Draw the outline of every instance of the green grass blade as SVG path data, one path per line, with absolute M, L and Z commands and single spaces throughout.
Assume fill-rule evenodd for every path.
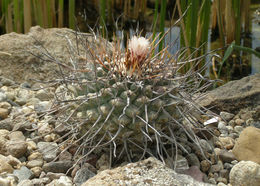
M 21 32 L 21 29 L 19 23 L 19 16 L 20 18 L 19 13 L 20 15 L 19 8 L 19 0 L 13 0 L 14 8 L 14 31 L 17 32 Z
M 260 53 L 255 50 L 251 48 L 246 47 L 237 45 L 235 45 L 232 47 L 236 50 L 238 50 L 250 53 L 251 54 L 253 54 L 259 58 L 260 58 Z
M 204 4 L 203 2 L 201 21 L 202 25 L 201 34 L 202 34 L 201 38 L 201 42 L 200 42 L 201 44 L 207 42 L 208 40 L 208 36 L 210 21 L 210 15 L 211 11 L 210 13 L 211 5 L 211 0 L 205 0 Z M 203 49 L 206 50 L 206 49 L 207 48 Z M 206 44 L 205 47 L 207 46 Z
M 32 25 L 32 21 L 31 8 L 31 0 L 26 0 L 22 1 L 24 2 L 24 7 L 23 5 L 24 9 L 24 31 L 25 33 L 29 31 Z
M 241 1 L 239 0 L 234 0 L 232 1 L 233 5 L 233 9 L 235 14 L 235 41 L 236 45 L 240 45 L 241 31 L 241 10 L 240 5 L 241 7 Z
M 105 31 L 106 27 L 106 17 L 105 13 L 106 9 L 106 0 L 100 0 L 100 6 L 99 4 L 100 8 L 100 24 L 102 28 L 102 34 L 104 38 L 106 35 Z
M 160 18 L 160 27 L 159 25 L 160 37 L 158 38 L 162 39 L 160 42 L 159 45 L 159 53 L 162 49 L 164 44 L 164 39 L 161 38 L 163 37 L 164 33 L 165 24 L 166 10 L 167 0 L 162 0 L 161 3 Z
M 153 32 L 152 30 L 153 34 L 153 37 L 152 37 L 154 41 L 156 35 L 156 31 L 157 33 L 156 29 L 158 17 L 158 10 L 159 4 L 159 0 L 156 0 L 155 3 L 155 7 L 153 21 Z
M 180 21 L 183 22 L 181 31 L 181 43 L 180 41 L 181 47 L 185 47 L 186 45 L 187 42 L 187 46 L 188 44 L 188 40 L 186 31 L 186 27 L 184 28 L 183 26 L 186 25 L 186 18 L 184 18 Z M 187 2 L 186 0 L 181 0 L 183 1 L 177 0 L 177 5 L 179 5 L 180 3 L 181 9 L 182 14 L 187 8 L 188 7 Z M 180 10 L 178 8 L 179 14 L 180 14 Z M 181 17 L 182 15 L 178 15 Z M 185 37 L 184 35 L 185 33 Z M 186 41 L 185 40 L 186 37 Z
M 47 10 L 47 20 L 48 24 L 47 22 L 49 28 L 51 28 L 53 26 L 52 23 L 51 7 L 51 0 L 46 0 Z
M 225 52 L 224 55 L 224 57 L 223 57 L 221 65 L 218 71 L 218 79 L 220 76 L 220 74 L 222 70 L 222 68 L 225 62 L 232 53 L 234 48 L 235 42 L 233 41 L 229 46 Z
M 233 41 L 229 46 L 225 52 L 220 68 L 219 67 L 218 77 L 220 77 L 220 74 L 223 66 L 225 62 L 232 53 L 234 50 L 248 52 L 248 53 L 253 54 L 259 58 L 260 58 L 260 53 L 251 48 L 246 47 L 237 45 L 236 46 L 235 41 Z
M 64 0 L 59 0 L 58 9 L 58 27 L 63 27 L 63 21 L 64 17 L 63 19 L 64 15 L 63 17 L 64 9 Z
M 69 0 L 69 26 L 71 29 L 75 29 L 75 0 Z
M 6 19 L 6 29 L 7 33 L 13 32 L 14 31 L 13 24 L 13 20 L 12 18 L 13 14 L 12 9 L 12 5 L 10 1 L 9 0 L 9 4 L 7 4 L 7 8 Z
M 190 40 L 190 46 L 192 47 L 196 47 L 196 38 L 197 32 L 196 34 L 197 29 L 198 19 L 199 1 L 200 0 L 191 0 L 191 8 L 189 10 L 190 12 L 190 16 L 186 17 L 189 19 L 190 28 L 189 26 L 189 33 L 188 31 L 190 38 L 189 36 Z
M 224 47 L 225 45 L 224 30 L 223 23 L 223 19 L 221 9 L 221 2 L 220 0 L 216 0 L 217 2 L 217 12 L 218 26 L 221 43 L 221 46 Z

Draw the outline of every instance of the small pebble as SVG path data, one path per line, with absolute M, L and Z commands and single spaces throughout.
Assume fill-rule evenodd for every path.
M 243 131 L 244 127 L 240 126 L 235 126 L 234 129 L 234 131 L 238 133 L 239 134 Z
M 226 178 L 218 177 L 216 181 L 217 181 L 217 183 L 223 182 L 221 183 L 227 184 L 227 179 Z
M 246 122 L 242 119 L 239 119 L 239 118 L 235 120 L 236 125 L 239 125 L 240 126 L 244 124 Z
M 209 183 L 216 185 L 217 183 L 215 179 L 213 178 L 211 178 L 207 181 L 209 181 Z
M 224 120 L 229 121 L 234 117 L 234 114 L 226 112 L 220 112 L 220 115 Z

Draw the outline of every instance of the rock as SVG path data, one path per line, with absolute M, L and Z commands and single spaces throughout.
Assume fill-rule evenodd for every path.
M 210 185 L 205 183 L 199 182 L 195 180 L 191 177 L 187 175 L 182 174 L 178 174 L 173 170 L 166 167 L 163 163 L 158 160 L 154 158 L 148 158 L 148 159 L 135 163 L 131 163 L 124 166 L 116 168 L 111 170 L 107 170 L 100 172 L 95 176 L 89 179 L 89 180 L 82 184 L 82 186 L 91 186 L 102 185 L 106 186 L 111 185 L 174 185 L 178 186 L 185 185 L 192 185 L 196 186 Z
M 214 178 L 210 178 L 209 181 L 209 183 L 216 185 L 217 183 L 215 179 Z
M 58 28 L 44 29 L 38 26 L 36 26 L 31 28 L 27 34 L 20 34 L 12 32 L 13 33 L 5 34 L 0 36 L 0 44 L 1 42 L 0 51 L 5 52 L 11 54 L 11 56 L 7 55 L 1 55 L 1 59 L 0 68 L 2 70 L 3 76 L 8 77 L 12 77 L 13 81 L 20 83 L 25 82 L 31 83 L 33 79 L 37 79 L 46 81 L 47 80 L 53 79 L 53 78 L 58 70 L 57 65 L 43 62 L 40 58 L 36 57 L 41 55 L 42 50 L 41 45 L 49 50 L 48 51 L 60 61 L 63 61 L 64 63 L 69 62 L 70 54 L 68 47 L 68 43 L 67 38 L 71 41 L 76 48 L 76 44 L 75 39 L 76 37 L 73 30 L 65 28 Z M 89 34 L 85 34 L 86 39 L 87 39 L 91 42 L 94 38 Z M 33 53 L 34 55 L 30 54 Z
M 222 111 L 221 113 L 220 111 L 220 115 L 222 119 L 223 118 L 225 121 L 229 122 L 232 118 L 233 120 L 234 114 L 227 112 Z
M 26 82 L 24 82 L 20 84 L 20 87 L 23 88 L 28 89 L 32 88 L 30 83 Z
M 10 111 L 12 107 L 10 103 L 6 102 L 0 102 L 0 108 L 2 108 L 6 109 Z
M 243 119 L 238 118 L 235 120 L 235 124 L 239 126 L 243 125 L 245 122 Z
M 231 170 L 234 165 L 233 165 L 230 163 L 224 163 L 224 168 L 228 170 Z
M 3 137 L 1 137 L 1 132 L 0 135 L 0 154 L 7 155 L 8 155 L 7 152 L 7 148 L 6 144 L 8 140 Z
M 19 181 L 19 182 L 23 180 L 31 179 L 33 176 L 33 172 L 25 166 L 23 166 L 19 169 L 14 170 L 13 174 L 18 177 Z
M 100 158 L 97 160 L 96 165 L 97 169 L 101 171 L 107 169 L 109 169 L 110 165 L 109 156 L 106 154 L 102 154 Z
M 212 152 L 213 148 L 210 144 L 209 141 L 208 141 L 204 139 L 200 139 L 199 142 L 201 146 L 202 149 L 206 152 Z
M 231 126 L 226 126 L 226 127 L 228 131 L 228 133 L 230 133 L 234 132 L 234 128 Z
M 54 97 L 50 94 L 50 93 L 43 89 L 42 89 L 38 91 L 37 91 L 35 95 L 35 97 L 42 101 L 48 101 Z
M 15 93 L 12 89 L 11 91 L 9 91 L 5 93 L 8 100 L 14 101 L 15 99 Z M 13 101 L 12 104 L 14 104 L 15 105 Z M 12 88 L 7 87 L 10 89 Z
M 28 98 L 26 105 L 29 106 L 33 106 L 39 104 L 41 101 L 37 98 L 33 97 L 29 99 Z
M 31 168 L 32 173 L 33 171 L 34 177 L 39 177 L 42 171 L 42 168 L 40 167 L 35 167 Z
M 53 130 L 51 126 L 46 122 L 44 121 L 40 121 L 38 124 L 38 134 L 40 135 L 47 136 L 45 135 L 51 133 L 52 129 Z
M 32 181 L 27 179 L 28 180 L 23 180 L 20 182 L 19 183 L 17 186 L 34 186 L 33 182 Z
M 59 161 L 57 162 L 53 162 L 47 163 L 43 165 L 43 171 L 47 172 L 60 173 L 65 173 L 73 166 L 73 162 L 71 161 Z
M 205 173 L 210 169 L 211 163 L 207 160 L 202 160 L 201 163 L 201 170 Z
M 33 91 L 28 89 L 24 89 L 19 87 L 19 88 L 16 89 L 16 94 L 15 103 L 16 101 L 19 105 L 23 106 L 22 105 L 26 104 L 27 100 L 33 97 L 34 97 L 34 93 Z
M 225 122 L 221 121 L 218 123 L 218 128 L 221 134 L 228 134 L 228 129 Z
M 231 163 L 232 161 L 236 159 L 236 158 L 233 153 L 225 150 L 220 150 L 219 154 L 218 155 L 220 160 L 221 160 L 226 163 L 227 161 L 227 163 Z
M 234 129 L 235 132 L 239 134 L 243 131 L 244 127 L 240 126 L 235 126 Z
M 43 156 L 43 159 L 48 162 L 49 162 L 55 159 L 57 155 L 59 152 L 57 143 L 51 142 L 39 142 L 37 145 L 39 152 L 41 152 Z
M 182 173 L 190 176 L 196 180 L 200 182 L 203 182 L 203 178 L 205 174 L 203 174 L 197 166 L 192 166 L 188 169 L 183 171 Z
M 70 160 L 68 161 L 72 160 L 72 156 L 71 153 L 68 152 L 68 151 L 64 151 L 60 153 L 59 156 L 59 161 L 63 161 Z
M 250 125 L 257 128 L 260 129 L 260 121 L 256 122 L 255 122 L 252 124 Z
M 222 183 L 227 184 L 227 179 L 226 178 L 218 177 L 216 181 L 218 182 L 216 183 Z
M 29 168 L 40 167 L 42 167 L 43 163 L 43 160 L 41 159 L 34 159 L 36 160 L 31 160 L 27 162 L 26 166 Z
M 27 98 L 23 97 L 19 97 L 15 99 L 15 103 L 21 106 L 25 105 L 27 101 Z
M 191 153 L 187 155 L 186 158 L 189 164 L 189 166 L 198 166 L 196 167 L 200 168 L 200 162 L 197 156 L 195 155 L 197 154 Z
M 11 173 L 13 172 L 13 169 L 11 165 L 7 163 L 4 159 L 0 158 L 0 173 L 6 172 Z
M 27 149 L 29 153 L 31 153 L 37 149 L 37 144 L 29 138 L 28 137 L 26 141 L 27 145 Z
M 3 120 L 0 120 L 0 129 L 5 129 L 9 131 L 11 131 L 13 127 L 12 123 L 13 125 L 13 123 L 10 118 L 7 118 Z
M 0 102 L 5 101 L 7 98 L 6 94 L 0 91 Z
M 27 149 L 27 143 L 24 141 L 19 140 L 21 141 L 19 141 L 11 140 L 6 143 L 7 149 L 8 154 L 9 154 L 17 158 L 20 158 L 26 153 Z
M 260 105 L 260 75 L 259 73 L 254 75 L 246 77 L 245 77 L 239 80 L 231 81 L 222 86 L 215 89 L 211 91 L 207 92 L 205 96 L 200 96 L 203 98 L 199 99 L 198 98 L 198 103 L 208 108 L 213 108 L 210 110 L 212 110 L 216 112 L 224 111 L 228 112 L 233 113 L 241 109 L 242 108 L 255 106 Z
M 7 118 L 9 114 L 9 110 L 4 108 L 0 108 L 0 119 L 6 119 Z
M 2 82 L 3 86 L 10 86 L 15 85 L 15 82 L 13 80 L 3 77 L 0 78 L 1 80 L 1 84 Z
M 92 177 L 96 175 L 96 174 L 92 172 L 92 171 L 85 167 L 84 167 L 80 169 L 76 172 L 76 174 L 73 180 L 73 182 L 77 185 L 75 186 L 79 186 L 85 182 Z
M 233 165 L 235 165 L 239 162 L 237 160 L 233 160 L 231 163 Z
M 49 172 L 44 176 L 47 177 L 51 180 L 59 179 L 61 176 L 66 176 L 66 174 L 62 173 L 57 173 Z
M 229 150 L 233 148 L 235 144 L 235 140 L 230 137 L 219 137 L 219 141 L 216 142 L 216 145 L 221 148 L 225 148 L 225 149 Z
M 223 169 L 223 163 L 220 161 L 218 161 L 217 164 L 212 165 L 210 168 L 209 172 L 213 173 L 217 173 L 221 170 Z
M 229 178 L 229 171 L 227 169 L 223 169 L 219 171 L 219 176 L 226 179 L 227 181 Z
M 234 120 L 230 120 L 228 123 L 228 125 L 234 127 L 235 125 L 235 121 Z
M 10 140 L 17 141 L 25 141 L 26 138 L 25 138 L 24 134 L 20 131 L 13 131 L 15 132 L 11 132 L 8 136 Z
M 231 185 L 238 186 L 260 186 L 260 165 L 254 162 L 250 161 L 241 161 L 232 168 L 229 176 Z
M 44 186 L 48 184 L 48 182 L 49 184 L 51 180 L 49 178 L 45 177 L 45 178 L 34 179 L 30 180 L 32 182 L 33 186 L 39 186 L 37 185 L 41 186 Z M 25 185 L 20 185 L 23 186 Z
M 34 110 L 39 113 L 45 112 L 51 108 L 52 104 L 50 101 L 42 101 L 34 105 Z
M 43 158 L 42 154 L 39 152 L 33 152 L 33 153 L 29 155 L 27 159 L 30 161 L 33 160 L 37 160 L 38 159 L 42 160 Z
M 243 160 L 256 162 L 256 163 L 260 164 L 260 129 L 253 127 L 246 127 L 241 133 L 232 151 L 235 156 L 239 161 Z
M 176 173 L 177 172 L 181 172 L 185 170 L 189 169 L 189 167 L 188 162 L 186 158 L 180 155 L 178 155 L 177 158 L 177 160 L 174 159 L 173 164 L 174 165 L 170 168 L 175 168 Z
M 62 176 L 58 179 L 53 180 L 51 183 L 50 183 L 45 186 L 72 186 L 73 184 L 70 178 L 66 176 Z
M 7 172 L 3 173 L 0 175 L 0 185 L 3 186 L 16 186 L 18 181 L 18 178 L 12 174 L 6 173 Z
M 20 160 L 10 155 L 6 156 L 8 157 L 1 155 L 0 154 L 0 159 L 1 159 L 10 165 L 14 168 L 20 165 L 21 164 Z

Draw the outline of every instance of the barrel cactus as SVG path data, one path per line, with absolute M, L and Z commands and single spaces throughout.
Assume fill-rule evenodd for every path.
M 94 35 L 94 39 L 90 42 L 85 38 L 83 34 L 77 34 L 77 47 L 73 46 L 71 41 L 68 42 L 71 50 L 71 56 L 70 63 L 62 64 L 54 58 L 48 58 L 60 65 L 61 78 L 57 81 L 59 85 L 56 91 L 56 100 L 55 105 L 58 109 L 57 116 L 57 123 L 67 128 L 67 133 L 62 136 L 66 147 L 65 150 L 76 144 L 77 148 L 76 154 L 80 154 L 83 158 L 98 150 L 109 149 L 113 158 L 121 158 L 124 153 L 131 162 L 131 158 L 142 158 L 145 156 L 156 156 L 163 160 L 167 156 L 173 156 L 178 149 L 188 152 L 182 139 L 183 134 L 187 143 L 199 145 L 198 138 L 195 134 L 195 129 L 203 127 L 197 115 L 204 112 L 193 100 L 193 94 L 199 91 L 201 86 L 202 76 L 193 68 L 185 74 L 179 72 L 180 67 L 186 63 L 182 59 L 179 54 L 173 55 L 169 55 L 166 48 L 159 53 L 155 53 L 156 43 L 146 38 L 138 36 L 134 36 L 127 41 L 126 49 L 122 49 L 118 41 L 112 43 L 105 41 Z M 168 149 L 176 149 L 172 153 Z

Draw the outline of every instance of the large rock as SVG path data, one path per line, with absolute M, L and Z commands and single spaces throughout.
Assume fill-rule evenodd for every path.
M 232 186 L 260 186 L 260 165 L 254 162 L 248 161 L 241 161 L 232 168 L 229 176 L 230 178 L 230 182 Z
M 205 96 L 200 96 L 199 100 L 198 98 L 198 103 L 199 103 L 203 106 L 210 108 L 211 106 L 212 110 L 219 112 L 222 111 L 230 112 L 232 113 L 237 111 L 243 108 L 249 107 L 256 106 L 260 104 L 260 74 L 254 74 L 256 75 L 249 76 L 235 81 L 231 81 L 222 86 L 218 88 L 208 92 Z
M 105 170 L 99 173 L 95 176 L 91 178 L 81 186 L 92 186 L 101 185 L 105 186 L 112 185 L 176 185 L 174 186 L 191 185 L 196 186 L 211 185 L 205 183 L 199 182 L 195 180 L 191 177 L 187 175 L 182 174 L 178 174 L 172 169 L 166 167 L 163 163 L 158 160 L 154 158 L 148 158 L 148 159 L 135 163 L 131 163 L 124 166 L 120 167 L 110 170 Z
M 253 161 L 259 164 L 260 164 L 260 129 L 253 127 L 248 127 L 244 129 L 240 135 L 232 151 L 236 158 L 241 161 L 242 160 Z
M 63 63 L 68 62 L 71 56 L 70 55 L 68 44 L 69 39 L 76 49 L 77 48 L 75 40 L 76 36 L 72 29 L 62 28 L 58 28 L 44 29 L 38 26 L 35 26 L 30 29 L 29 33 L 25 34 L 10 33 L 0 36 L 0 68 L 2 71 L 2 75 L 18 82 L 28 81 L 29 83 L 31 78 L 34 79 L 47 80 L 54 77 L 55 73 L 57 70 L 56 65 L 48 63 L 35 56 L 39 56 L 44 49 L 40 46 L 42 46 L 47 49 L 50 54 Z M 94 38 L 89 34 L 84 34 L 84 38 L 91 42 Z

